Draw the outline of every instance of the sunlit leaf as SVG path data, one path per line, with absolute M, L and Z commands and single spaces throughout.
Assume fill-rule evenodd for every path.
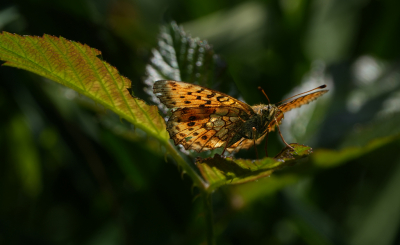
M 86 45 L 60 38 L 48 35 L 42 37 L 24 36 L 3 32 L 0 36 L 0 59 L 6 61 L 5 65 L 19 68 L 27 70 L 50 79 L 71 88 L 101 104 L 144 131 L 150 135 L 163 141 L 168 139 L 164 121 L 159 115 L 157 107 L 153 106 L 149 106 L 143 101 L 130 95 L 128 89 L 131 85 L 130 80 L 120 74 L 117 69 L 99 58 L 101 52 Z
M 238 184 L 256 180 L 257 179 L 269 176 L 275 171 L 285 166 L 292 165 L 298 162 L 309 155 L 312 151 L 311 147 L 295 144 L 290 144 L 296 150 L 294 151 L 289 148 L 286 148 L 279 153 L 275 158 L 266 158 L 259 160 L 250 160 L 226 158 L 216 154 L 214 158 L 200 159 L 196 160 L 196 164 L 205 180 L 209 183 L 210 187 L 209 189 L 212 190 L 220 186 L 228 184 Z

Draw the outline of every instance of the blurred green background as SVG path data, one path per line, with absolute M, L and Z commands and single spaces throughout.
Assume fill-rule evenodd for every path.
M 1 0 L 0 5 L 0 30 L 25 35 L 49 34 L 84 43 L 102 51 L 104 59 L 132 81 L 135 95 L 148 101 L 148 96 L 143 90 L 146 65 L 151 57 L 151 50 L 156 47 L 159 28 L 164 20 L 176 20 L 192 36 L 207 39 L 224 61 L 228 79 L 224 80 L 226 93 L 238 93 L 248 104 L 267 103 L 256 87 L 262 85 L 273 103 L 293 94 L 327 83 L 330 92 L 312 104 L 287 114 L 281 128 L 287 142 L 298 142 L 313 147 L 314 153 L 307 162 L 280 171 L 269 178 L 248 184 L 221 188 L 213 194 L 217 244 L 383 244 L 400 244 L 400 17 L 398 0 L 282 0 L 278 1 L 196 0 L 69 0 Z M 202 204 L 188 177 L 181 177 L 179 170 L 171 159 L 167 162 L 158 142 L 74 91 L 28 72 L 8 67 L 0 67 L 0 149 L 0 244 L 200 244 L 206 240 Z M 269 140 L 269 153 L 275 155 L 284 145 L 274 133 Z M 238 153 L 237 157 L 254 158 L 254 149 Z

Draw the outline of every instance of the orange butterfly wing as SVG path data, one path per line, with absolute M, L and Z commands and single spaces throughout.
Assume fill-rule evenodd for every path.
M 226 106 L 232 108 L 236 108 L 250 115 L 255 113 L 249 105 L 223 93 L 200 86 L 188 83 L 169 80 L 160 80 L 156 81 L 153 87 L 153 91 L 157 96 L 163 104 L 170 108 L 186 108 L 217 107 Z
M 163 104 L 170 108 L 176 108 L 172 112 L 172 114 L 167 123 L 167 130 L 174 141 L 176 145 L 181 144 L 187 149 L 192 149 L 198 152 L 209 150 L 221 147 L 239 131 L 244 121 L 255 113 L 249 105 L 223 93 L 199 86 L 187 83 L 167 80 L 156 81 L 153 87 L 153 91 Z
M 327 90 L 321 90 L 312 93 L 301 96 L 290 101 L 282 104 L 280 105 L 278 105 L 278 109 L 283 113 L 284 113 L 293 109 L 298 108 L 305 104 L 307 104 L 315 100 L 319 97 L 329 91 Z

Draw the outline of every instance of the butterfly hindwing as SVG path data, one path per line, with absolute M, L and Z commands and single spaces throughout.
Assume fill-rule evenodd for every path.
M 217 148 L 222 146 L 231 138 L 235 135 L 237 128 L 238 130 L 243 122 L 240 117 L 241 111 L 235 108 L 219 107 L 209 107 L 207 108 L 186 108 L 178 109 L 173 112 L 167 123 L 167 129 L 175 144 L 182 144 L 187 149 L 192 149 L 199 152 Z

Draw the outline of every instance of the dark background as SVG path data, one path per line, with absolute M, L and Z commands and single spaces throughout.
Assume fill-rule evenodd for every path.
M 312 146 L 316 154 L 328 149 L 353 156 L 325 166 L 311 156 L 308 162 L 283 170 L 266 179 L 238 186 L 221 188 L 214 193 L 215 231 L 218 244 L 400 244 L 400 139 L 400 68 L 400 2 L 396 0 L 351 0 L 347 1 L 321 0 L 242 1 L 188 0 L 102 0 L 71 1 L 57 0 L 1 0 L 0 5 L 0 30 L 23 35 L 51 34 L 89 45 L 102 51 L 104 59 L 133 81 L 134 95 L 147 100 L 142 82 L 152 49 L 156 47 L 159 27 L 165 20 L 174 20 L 193 36 L 208 40 L 225 62 L 230 82 L 248 104 L 267 103 L 256 87 L 263 86 L 272 102 L 279 101 L 295 91 L 300 92 L 326 83 L 331 91 L 316 102 L 286 117 L 282 130 L 287 141 L 303 143 Z M 180 172 L 171 159 L 167 162 L 158 142 L 138 130 L 134 130 L 124 121 L 75 92 L 31 73 L 10 67 L 0 67 L 0 150 L 0 244 L 199 244 L 205 240 L 202 203 L 187 176 L 181 178 Z M 269 140 L 270 153 L 275 154 L 284 146 L 275 133 Z M 238 157 L 254 158 L 254 150 L 239 153 Z M 333 152 L 332 160 L 339 155 Z

